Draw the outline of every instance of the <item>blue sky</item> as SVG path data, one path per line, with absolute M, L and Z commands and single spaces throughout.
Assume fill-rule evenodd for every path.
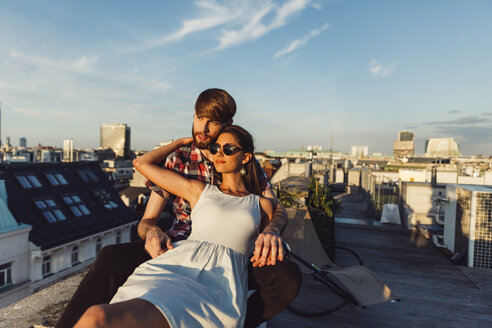
M 425 138 L 454 136 L 464 154 L 492 155 L 492 2 L 440 0 L 426 1 L 324 1 L 320 0 L 252 1 L 68 1 L 0 0 L 0 100 L 2 104 L 2 140 L 9 136 L 15 146 L 21 136 L 27 137 L 29 147 L 37 144 L 61 146 L 63 139 L 73 138 L 77 147 L 99 147 L 99 126 L 106 122 L 125 122 L 132 128 L 132 149 L 149 149 L 160 142 L 190 134 L 194 101 L 200 92 L 209 87 L 224 88 L 235 98 L 239 108 L 234 122 L 250 130 L 255 137 L 258 150 L 289 150 L 312 144 L 329 148 L 332 132 L 335 149 L 349 153 L 351 145 L 368 145 L 370 152 L 392 153 L 392 146 L 399 130 L 412 130 L 416 135 L 416 152 L 423 153 Z

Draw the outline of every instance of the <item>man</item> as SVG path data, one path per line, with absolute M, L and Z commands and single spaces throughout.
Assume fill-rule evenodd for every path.
M 138 265 L 173 248 L 173 242 L 187 238 L 190 232 L 190 208 L 188 203 L 182 199 L 169 194 L 147 181 L 147 185 L 153 188 L 143 216 L 138 226 L 138 234 L 144 241 L 108 246 L 102 250 L 86 275 L 57 323 L 56 328 L 72 327 L 87 308 L 95 304 L 108 303 L 116 292 Z M 263 321 L 270 319 L 286 307 L 297 295 L 301 282 L 300 270 L 295 263 L 283 259 L 282 239 L 280 235 L 287 222 L 285 210 L 278 203 L 277 208 L 271 222 L 257 238 L 249 272 L 249 289 L 257 289 L 248 299 L 245 327 L 255 327 Z M 166 166 L 188 177 L 215 184 L 220 182 L 211 162 L 212 157 L 207 146 L 214 142 L 224 126 L 231 124 L 236 111 L 235 101 L 226 91 L 219 89 L 208 89 L 200 94 L 195 104 L 192 132 L 194 142 L 170 155 L 166 161 Z M 176 218 L 172 227 L 165 234 L 156 223 L 168 200 L 172 201 Z M 263 196 L 275 199 L 267 178 L 262 175 Z

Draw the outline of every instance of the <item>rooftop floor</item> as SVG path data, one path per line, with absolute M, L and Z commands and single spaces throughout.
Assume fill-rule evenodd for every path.
M 359 221 L 364 224 L 357 224 L 357 220 L 339 220 L 353 224 L 336 223 L 336 239 L 338 244 L 349 247 L 357 252 L 362 258 L 366 266 L 376 273 L 379 278 L 388 285 L 394 294 L 399 297 L 400 302 L 375 305 L 364 309 L 353 305 L 347 305 L 336 312 L 322 317 L 304 318 L 294 315 L 287 310 L 268 322 L 269 328 L 314 327 L 492 327 L 492 270 L 457 266 L 448 261 L 432 243 L 417 233 L 392 226 L 366 224 L 368 221 Z M 308 274 L 304 274 L 304 283 L 299 295 L 293 304 L 299 308 L 323 310 L 323 304 L 334 304 L 337 300 L 335 296 L 321 284 L 314 281 Z M 354 259 L 348 254 L 337 250 L 336 263 L 342 266 L 355 264 Z

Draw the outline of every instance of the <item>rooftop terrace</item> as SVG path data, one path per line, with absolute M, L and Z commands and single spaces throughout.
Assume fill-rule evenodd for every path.
M 492 270 L 466 267 L 453 265 L 431 242 L 414 231 L 410 231 L 395 225 L 381 225 L 364 215 L 359 198 L 352 194 L 343 197 L 344 210 L 337 219 L 336 228 L 337 243 L 355 250 L 362 258 L 364 262 L 392 291 L 401 301 L 397 303 L 385 303 L 364 308 L 348 305 L 329 315 L 313 318 L 304 318 L 294 315 L 286 310 L 268 322 L 268 327 L 275 328 L 304 327 L 308 328 L 327 327 L 492 327 Z M 15 304 L 0 310 L 0 327 L 27 327 L 34 324 L 52 324 L 75 289 L 80 279 L 80 275 L 43 290 Z M 319 283 L 313 281 L 309 274 L 304 274 L 304 283 L 300 294 L 293 304 L 298 308 L 322 310 L 326 304 L 331 304 L 338 301 L 332 293 Z M 355 264 L 353 256 L 341 251 L 336 252 L 336 264 L 343 266 Z
M 329 315 L 313 318 L 304 318 L 294 315 L 287 310 L 268 322 L 268 327 L 310 327 L 314 328 L 319 327 L 492 327 L 492 270 L 487 269 L 471 268 L 453 265 L 434 245 L 416 232 L 404 230 L 394 226 L 374 226 L 367 220 L 349 220 L 341 219 L 336 225 L 336 238 L 339 244 L 349 247 L 357 252 L 362 258 L 366 266 L 376 273 L 381 280 L 387 284 L 401 301 L 397 303 L 385 303 L 364 308 L 348 305 Z M 298 308 L 323 310 L 323 304 L 333 304 L 336 300 L 335 295 L 311 278 L 308 274 L 304 274 L 304 283 L 300 294 L 294 303 Z M 341 266 L 355 264 L 353 257 L 346 253 L 337 250 L 336 261 Z

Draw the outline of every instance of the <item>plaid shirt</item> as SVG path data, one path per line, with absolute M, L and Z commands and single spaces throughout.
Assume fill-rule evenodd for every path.
M 215 171 L 213 163 L 208 160 L 192 142 L 190 145 L 183 146 L 168 156 L 164 166 L 182 174 L 184 177 L 201 181 L 212 184 L 219 185 L 221 181 L 220 174 Z M 148 179 L 145 184 L 154 191 L 167 200 L 171 199 L 173 203 L 173 209 L 176 216 L 173 225 L 166 233 L 173 241 L 187 239 L 191 231 L 191 222 L 190 217 L 191 211 L 190 204 L 185 200 L 169 193 L 154 184 Z M 271 186 L 264 172 L 260 177 L 260 183 L 263 190 L 270 189 Z

